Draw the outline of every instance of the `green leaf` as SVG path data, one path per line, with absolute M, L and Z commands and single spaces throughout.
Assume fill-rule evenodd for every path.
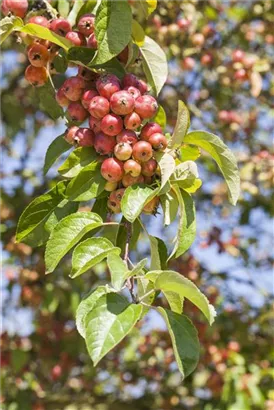
M 133 223 L 140 214 L 145 204 L 150 201 L 153 197 L 157 195 L 158 189 L 154 190 L 147 186 L 134 185 L 127 188 L 126 189 L 121 202 L 121 206 L 122 212 L 124 216 L 129 222 Z
M 135 325 L 139 319 L 142 311 L 142 305 L 130 304 L 126 298 L 114 293 L 108 293 L 110 294 L 103 295 L 96 303 L 91 312 L 86 315 L 85 322 L 85 327 L 86 343 L 89 354 L 95 366 L 96 366 L 99 361 L 112 349 L 127 335 Z
M 56 94 L 54 89 L 52 86 L 50 81 L 48 81 L 44 86 L 40 87 L 38 87 L 36 91 L 38 95 L 40 102 L 40 106 L 41 110 L 47 113 L 53 120 L 57 120 L 59 117 L 63 117 L 64 115 L 64 111 L 59 105 L 56 100 L 55 95 Z
M 192 161 L 186 161 L 177 165 L 173 175 L 171 179 L 171 183 L 175 183 L 182 189 L 190 193 L 194 193 L 202 185 L 202 181 L 198 178 L 198 171 L 196 163 Z
M 163 293 L 167 300 L 169 304 L 171 310 L 176 313 L 181 314 L 183 309 L 183 302 L 184 298 L 183 298 L 177 293 L 170 291 L 165 291 Z
M 9 35 L 13 32 L 15 27 L 19 27 L 24 25 L 24 23 L 22 19 L 18 17 L 12 16 L 10 17 L 4 17 L 0 22 L 0 44 L 2 44 Z
M 11 353 L 11 367 L 13 372 L 16 373 L 20 371 L 25 366 L 26 366 L 30 359 L 30 353 L 19 349 L 12 349 L 10 353 Z
M 135 20 L 132 20 L 132 38 L 135 44 L 137 44 L 139 47 L 143 45 L 145 40 L 145 34 L 144 30 L 140 24 Z
M 97 237 L 95 238 L 89 238 L 77 245 L 73 252 L 72 259 L 72 271 L 70 277 L 74 278 L 82 274 L 100 262 L 104 259 L 111 253 L 120 254 L 120 250 L 118 247 L 114 247 L 112 243 L 106 238 Z
M 157 5 L 157 0 L 135 0 L 133 4 L 137 11 L 138 17 L 142 20 L 146 20 L 151 13 L 156 9 Z
M 89 147 L 81 147 L 76 149 L 72 152 L 70 154 L 63 164 L 59 167 L 58 172 L 63 176 L 67 178 L 72 178 L 76 176 L 85 166 L 98 159 L 98 156 L 93 148 Z
M 112 253 L 107 256 L 107 264 L 110 271 L 111 277 L 111 283 L 115 290 L 119 291 L 122 287 L 125 280 L 126 274 L 128 270 L 126 264 L 120 256 L 116 254 Z
M 77 16 L 76 23 L 78 23 L 79 19 L 85 14 L 89 14 L 93 12 L 95 7 L 97 3 L 97 1 L 95 0 L 86 0 L 83 5 L 79 11 Z
M 124 252 L 127 239 L 127 228 L 125 224 L 127 222 L 125 218 L 123 216 L 120 222 L 119 227 L 116 238 L 115 244 L 120 247 L 120 248 L 123 254 Z M 131 235 L 129 245 L 129 249 L 132 250 L 135 248 L 140 235 L 141 229 L 141 225 L 137 218 L 131 225 Z
M 100 171 L 101 165 L 94 161 L 82 169 L 77 176 L 72 179 L 68 185 L 67 189 L 66 194 L 71 201 L 77 201 L 75 202 L 84 201 L 88 201 L 100 195 L 100 194 L 104 189 L 106 181 L 102 176 Z
M 49 146 L 46 153 L 44 166 L 43 170 L 45 176 L 51 167 L 60 156 L 71 148 L 71 146 L 64 138 L 65 133 L 59 136 L 54 140 L 52 142 Z
M 58 11 L 60 15 L 64 18 L 66 18 L 68 16 L 70 8 L 70 5 L 69 0 L 58 0 Z
M 90 64 L 95 55 L 96 51 L 90 48 L 86 47 L 71 47 L 68 52 L 67 56 L 68 60 L 78 64 L 82 64 L 86 65 Z
M 103 222 L 100 216 L 91 212 L 78 212 L 68 216 L 61 220 L 52 232 L 49 240 L 47 243 L 45 255 L 46 273 L 52 273 L 60 261 L 69 251 L 75 245 L 82 239 L 85 234 L 98 227 L 102 226 Z
M 135 267 L 130 271 L 127 272 L 126 277 L 127 278 L 134 277 L 132 276 L 137 276 L 142 273 L 149 259 L 145 258 L 144 259 L 137 263 Z
M 108 0 L 102 0 L 97 10 L 95 22 L 95 35 L 98 42 L 98 53 L 95 58 L 94 63 L 99 64 L 105 63 L 120 53 L 127 45 L 131 39 L 131 30 L 132 14 L 131 9 L 127 1 L 122 1 L 118 0 L 114 1 Z
M 181 146 L 183 141 L 187 142 L 184 138 L 190 125 L 190 117 L 189 112 L 187 107 L 182 101 L 178 101 L 178 108 L 177 119 L 173 134 L 170 141 L 169 146 L 172 148 L 177 148 Z
M 126 72 L 125 68 L 124 67 L 119 61 L 117 58 L 112 58 L 112 59 L 102 64 L 94 64 L 92 61 L 88 66 L 88 67 L 96 69 L 102 69 L 106 71 L 107 72 L 111 72 L 111 73 L 116 75 L 117 77 L 121 79 L 125 76 Z
M 168 259 L 169 260 L 174 257 L 177 258 L 189 249 L 189 248 L 195 239 L 196 235 L 196 222 L 195 207 L 194 202 L 190 194 L 184 191 L 179 189 L 175 184 L 173 188 L 177 196 L 178 201 L 180 206 L 180 219 L 178 232 L 176 238 L 174 249 Z
M 43 26 L 31 23 L 27 23 L 24 27 L 17 27 L 13 29 L 19 31 L 20 31 L 30 35 L 36 37 L 46 40 L 48 40 L 53 43 L 58 45 L 67 51 L 71 46 L 71 42 L 65 38 L 44 27 Z
M 160 199 L 164 214 L 164 224 L 166 225 L 170 225 L 175 219 L 177 215 L 179 207 L 179 203 L 176 194 L 172 191 L 165 193 L 165 195 L 160 195 Z
M 230 149 L 225 145 L 219 137 L 211 133 L 203 131 L 194 131 L 187 134 L 184 138 L 184 142 L 195 145 L 203 149 L 211 155 L 218 165 L 224 177 L 228 187 L 229 195 L 230 202 L 234 205 L 236 204 L 239 197 L 240 191 L 240 180 L 238 168 L 236 159 L 234 155 Z
M 110 291 L 109 287 L 105 286 L 99 286 L 89 294 L 86 298 L 82 300 L 77 309 L 76 314 L 76 326 L 78 331 L 83 338 L 85 338 L 85 319 L 87 314 L 92 310 L 99 298 L 105 294 L 110 292 Z
M 181 315 L 175 312 L 159 307 L 157 309 L 163 317 L 167 325 L 172 342 L 172 344 L 177 364 L 180 372 L 184 378 L 193 372 L 197 365 L 199 360 L 199 353 L 200 349 L 197 331 L 190 320 L 184 315 Z
M 41 246 L 48 238 L 52 229 L 53 229 L 60 219 L 69 214 L 77 209 L 77 206 L 68 202 L 65 196 L 66 186 L 67 185 L 63 180 L 46 193 L 34 199 L 23 212 L 18 223 L 16 235 L 16 242 L 22 242 L 29 243 L 35 246 Z
M 158 110 L 156 114 L 152 119 L 153 122 L 155 122 L 160 125 L 163 130 L 165 129 L 166 125 L 166 114 L 164 108 L 160 105 L 159 104 Z
M 157 152 L 155 153 L 154 154 L 155 158 L 157 161 L 160 168 L 161 174 L 161 184 L 160 188 L 162 189 L 165 185 L 173 173 L 176 165 L 173 156 L 168 153 L 162 152 Z
M 104 220 L 106 220 L 107 215 L 108 211 L 107 202 L 108 198 L 106 197 L 102 198 L 97 198 L 92 207 L 92 212 L 96 213 Z
M 62 49 L 60 49 L 57 54 L 54 58 L 53 63 L 54 67 L 58 73 L 65 73 L 68 67 L 68 63 L 67 56 L 66 52 Z
M 190 160 L 194 161 L 198 158 L 200 157 L 200 151 L 198 147 L 196 146 L 191 145 L 183 144 L 181 150 L 181 158 L 182 162 Z
M 164 242 L 159 238 L 149 235 L 149 238 L 151 250 L 151 262 L 150 269 L 152 270 L 165 269 L 166 267 L 166 263 L 168 255 L 166 246 Z
M 160 290 L 164 292 L 169 291 L 177 293 L 180 297 L 189 299 L 192 303 L 200 309 L 207 319 L 211 325 L 213 323 L 216 313 L 214 307 L 211 305 L 206 297 L 198 288 L 193 282 L 186 278 L 181 274 L 171 270 L 167 270 L 159 273 L 154 284 L 155 288 Z
M 75 25 L 78 13 L 81 9 L 85 2 L 84 0 L 75 0 L 74 3 L 74 4 L 69 14 L 67 19 L 71 25 L 72 26 L 74 26 Z
M 140 48 L 141 55 L 143 59 L 142 64 L 148 83 L 150 84 L 154 92 L 158 95 L 166 81 L 168 73 L 168 68 L 166 56 L 164 52 L 158 44 L 153 40 L 146 35 L 144 43 Z

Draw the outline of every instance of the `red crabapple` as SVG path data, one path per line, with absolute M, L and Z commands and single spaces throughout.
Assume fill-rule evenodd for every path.
M 194 69 L 195 65 L 195 60 L 191 57 L 186 57 L 182 60 L 181 64 L 182 68 L 186 70 L 190 70 Z
M 115 114 L 111 113 L 104 116 L 101 121 L 101 130 L 106 134 L 110 136 L 115 136 L 121 132 L 123 128 L 123 121 L 121 117 Z
M 242 68 L 242 69 L 237 70 L 234 74 L 234 77 L 236 80 L 243 81 L 247 79 L 247 74 L 246 70 Z
M 97 153 L 101 155 L 108 155 L 112 153 L 116 144 L 116 141 L 114 137 L 111 137 L 103 133 L 104 132 L 100 132 L 96 134 L 94 140 L 94 147 Z
M 87 37 L 93 33 L 94 31 L 95 14 L 85 14 L 80 17 L 77 27 L 80 33 Z
M 155 159 L 151 158 L 150 160 L 142 164 L 142 175 L 149 177 L 153 176 L 154 175 L 157 168 L 157 161 Z
M 134 108 L 135 102 L 135 101 L 131 94 L 124 90 L 123 90 L 116 92 L 111 96 L 110 101 L 110 107 L 113 112 L 118 115 L 126 115 L 132 112 Z
M 98 43 L 94 33 L 92 33 L 88 38 L 87 43 L 87 47 L 93 49 L 95 49 L 95 51 L 98 47 Z
M 162 129 L 159 124 L 158 124 L 154 122 L 149 122 L 143 127 L 141 131 L 140 136 L 142 140 L 148 141 L 149 137 L 153 134 L 158 133 L 162 133 Z
M 44 27 L 48 28 L 50 23 L 49 24 L 49 20 L 46 17 L 42 16 L 34 16 L 32 17 L 28 20 L 28 24 L 29 23 L 40 25 Z
M 137 87 L 141 93 L 142 94 L 146 93 L 148 91 L 148 87 L 145 81 L 139 79 L 138 82 L 138 87 Z
M 144 177 L 141 175 L 140 175 L 136 177 L 131 176 L 130 174 L 125 174 L 122 179 L 122 183 L 125 188 L 132 185 L 136 184 L 140 184 L 144 183 Z
M 141 96 L 141 92 L 136 87 L 130 86 L 128 86 L 123 89 L 133 96 L 134 99 L 136 99 Z
M 89 125 L 92 130 L 94 133 L 98 133 L 101 129 L 101 120 L 96 118 L 92 116 L 90 116 L 89 119 Z
M 135 110 L 140 117 L 143 118 L 149 118 L 153 117 L 156 113 L 158 109 L 158 105 L 157 102 L 154 97 L 153 97 L 149 95 L 142 95 L 142 96 L 136 99 L 135 102 Z
M 64 83 L 62 87 L 63 87 L 65 96 L 71 101 L 77 101 L 81 98 L 85 85 L 85 81 L 80 77 L 75 76 L 68 78 Z
M 88 85 L 95 89 L 95 82 L 98 77 L 98 74 L 94 72 L 83 66 L 79 66 L 77 75 L 89 83 Z
M 108 158 L 103 161 L 101 168 L 101 173 L 103 177 L 104 178 L 108 181 L 112 182 L 116 182 L 120 181 L 123 177 L 124 173 L 123 166 L 123 162 L 122 162 L 115 158 Z
M 220 121 L 224 122 L 228 122 L 230 121 L 230 117 L 229 112 L 225 110 L 221 110 L 218 114 L 218 117 Z
M 89 105 L 88 110 L 93 117 L 100 119 L 102 118 L 109 113 L 109 107 L 110 109 L 109 101 L 105 98 L 101 96 L 94 96 Z
M 70 102 L 70 103 L 67 110 L 72 120 L 75 121 L 83 122 L 88 116 L 88 112 L 85 109 L 80 102 Z
M 83 95 L 82 94 L 81 102 L 84 108 L 87 109 L 88 109 L 90 103 L 93 98 L 98 95 L 97 91 L 93 89 L 85 91 Z
M 26 68 L 25 73 L 25 77 L 26 79 L 31 85 L 39 87 L 44 85 L 47 81 L 48 77 L 48 75 L 47 71 L 45 67 L 35 67 L 31 65 L 30 65 Z
M 125 130 L 127 129 L 123 130 L 116 136 L 117 143 L 122 142 L 126 142 L 133 146 L 135 144 L 138 142 L 138 138 L 136 133 L 135 132 L 131 130 Z
M 61 36 L 65 37 L 68 32 L 72 31 L 72 28 L 70 24 L 66 19 L 62 18 L 58 18 L 51 21 L 50 26 L 49 28 L 57 34 Z
M 129 48 L 127 45 L 118 55 L 117 57 L 120 62 L 125 65 L 127 64 L 129 55 Z
M 132 148 L 130 144 L 122 142 L 117 144 L 116 145 L 114 148 L 114 154 L 116 158 L 122 161 L 124 161 L 128 160 L 131 156 L 132 152 Z
M 111 193 L 107 204 L 110 209 L 115 213 L 120 213 L 121 211 L 121 201 L 124 194 L 125 190 L 126 189 L 122 188 L 112 192 Z
M 245 56 L 245 55 L 244 51 L 243 51 L 239 49 L 235 50 L 234 50 L 232 54 L 232 60 L 235 62 L 242 62 Z
M 137 78 L 134 74 L 129 73 L 125 75 L 123 79 L 123 87 L 125 88 L 131 86 L 132 86 L 136 88 L 140 91 L 141 94 L 143 94 L 148 91 L 146 90 L 148 89 L 147 84 L 143 81 Z
M 145 162 L 149 160 L 152 157 L 153 153 L 151 144 L 145 141 L 139 141 L 133 146 L 133 150 L 132 155 L 135 160 L 139 162 Z
M 28 52 L 28 58 L 31 64 L 32 65 L 36 67 L 41 67 L 46 66 L 49 60 L 49 53 L 47 48 L 43 45 L 38 43 L 35 43 L 29 47 Z
M 124 170 L 126 174 L 130 174 L 133 177 L 137 177 L 141 174 L 142 168 L 140 164 L 134 160 L 132 159 L 128 159 L 124 164 Z
M 21 1 L 15 0 L 3 0 L 1 7 L 1 10 L 2 12 L 5 16 L 11 13 L 16 16 L 23 18 L 25 17 L 28 7 L 28 0 L 19 0 Z
M 74 143 L 74 139 L 75 135 L 79 129 L 79 127 L 75 126 L 71 126 L 73 127 L 68 128 L 65 134 L 65 139 L 69 144 L 73 144 Z
M 117 189 L 118 183 L 116 182 L 108 182 L 110 181 L 106 182 L 105 187 L 104 186 L 105 191 L 110 192 L 115 191 Z
M 120 91 L 121 87 L 119 79 L 115 75 L 111 74 L 107 74 L 100 76 L 96 82 L 96 87 L 100 95 L 108 99 L 116 92 Z
M 191 23 L 190 20 L 184 18 L 180 18 L 177 22 L 178 27 L 184 31 L 188 30 L 189 27 Z
M 59 379 L 62 375 L 62 369 L 60 365 L 55 365 L 51 370 L 51 376 L 53 380 L 55 380 Z
M 206 54 L 204 54 L 201 58 L 201 64 L 205 66 L 211 64 L 213 59 L 212 60 L 212 55 L 208 53 Z
M 71 101 L 65 96 L 63 87 L 60 87 L 57 92 L 55 97 L 58 104 L 62 107 L 67 107 Z
M 152 146 L 154 150 L 159 151 L 157 150 L 161 151 L 165 150 L 168 144 L 168 142 L 166 138 L 163 134 L 159 133 L 155 133 L 150 136 L 148 141 Z
M 75 31 L 70 31 L 66 34 L 65 38 L 69 40 L 74 46 L 86 46 L 87 43 L 86 40 L 85 36 L 79 32 Z
M 94 133 L 88 128 L 79 128 L 76 132 L 74 137 L 74 141 L 79 147 L 86 146 L 93 146 L 94 144 Z
M 143 211 L 146 214 L 154 214 L 156 213 L 159 202 L 159 197 L 156 196 L 144 206 Z
M 132 130 L 136 130 L 140 126 L 142 121 L 139 115 L 135 112 L 130 112 L 132 113 L 127 114 L 124 119 L 124 124 L 126 129 Z

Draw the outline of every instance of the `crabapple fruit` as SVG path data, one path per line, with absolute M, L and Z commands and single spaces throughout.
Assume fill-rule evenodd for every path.
M 116 141 L 114 137 L 111 137 L 103 133 L 104 132 L 100 132 L 96 134 L 94 140 L 94 147 L 97 153 L 101 155 L 108 155 L 112 153 L 116 144 Z
M 112 192 L 111 193 L 109 197 L 107 205 L 114 213 L 120 213 L 121 211 L 121 201 L 125 191 L 125 188 L 121 188 L 117 190 Z
M 116 182 L 108 182 L 110 181 L 106 182 L 105 187 L 104 186 L 105 191 L 110 192 L 115 191 L 117 189 L 118 183 Z
M 94 133 L 98 133 L 101 129 L 101 120 L 96 118 L 92 116 L 90 116 L 89 119 L 89 125 L 92 130 Z
M 141 92 L 136 87 L 132 86 L 128 86 L 123 89 L 133 96 L 134 99 L 136 99 L 141 96 Z
M 159 197 L 155 196 L 157 197 L 155 197 L 145 205 L 143 209 L 143 213 L 148 214 L 154 214 L 156 213 L 159 202 Z
M 71 101 L 65 96 L 63 87 L 60 87 L 57 92 L 55 97 L 58 104 L 62 107 L 67 107 Z
M 112 182 L 116 182 L 120 181 L 123 177 L 124 173 L 123 166 L 123 162 L 122 162 L 115 158 L 108 158 L 103 161 L 101 168 L 101 173 L 104 179 L 105 178 L 107 181 Z
M 96 88 L 100 95 L 108 99 L 116 92 L 120 91 L 121 87 L 119 79 L 115 75 L 111 74 L 107 74 L 100 76 L 96 82 Z
M 192 35 L 191 40 L 194 45 L 200 47 L 202 47 L 205 41 L 205 38 L 203 34 L 201 33 L 196 33 Z
M 142 122 L 140 116 L 135 112 L 131 112 L 125 116 L 124 121 L 125 128 L 130 130 L 134 130 L 138 129 Z
M 124 161 L 128 160 L 131 156 L 132 152 L 132 148 L 130 144 L 122 142 L 120 143 L 118 143 L 114 148 L 114 154 L 116 158 L 122 161 Z
M 28 0 L 19 0 L 21 1 L 15 0 L 3 0 L 1 7 L 1 10 L 2 12 L 5 16 L 11 13 L 16 16 L 23 18 L 25 17 L 28 7 Z
M 64 83 L 62 87 L 63 87 L 65 96 L 71 101 L 78 101 L 81 97 L 83 93 L 83 91 L 85 87 L 85 81 L 80 77 L 75 76 L 68 78 Z
M 139 97 L 135 100 L 135 110 L 140 117 L 145 119 L 153 117 L 156 113 L 158 109 L 158 105 L 156 99 L 153 97 L 149 95 L 141 95 L 143 96 Z
M 127 45 L 118 55 L 117 57 L 120 62 L 125 65 L 127 64 L 129 55 L 129 48 Z
M 136 133 L 134 131 L 125 129 L 126 130 L 122 130 L 116 137 L 117 143 L 122 142 L 126 142 L 133 146 L 135 144 L 138 142 L 138 138 Z
M 150 177 L 154 175 L 157 168 L 157 161 L 155 159 L 151 158 L 150 160 L 142 164 L 142 175 L 147 176 L 145 177 Z
M 147 85 L 144 81 L 137 78 L 134 74 L 129 73 L 125 75 L 123 79 L 123 87 L 125 88 L 131 86 L 135 87 L 136 88 L 140 91 L 141 94 L 144 94 L 148 89 Z
M 67 110 L 72 120 L 75 121 L 83 122 L 88 116 L 88 112 L 87 111 L 82 105 L 80 102 L 70 102 L 70 103 Z
M 163 134 L 159 133 L 155 133 L 150 136 L 148 141 L 152 146 L 154 150 L 159 151 L 157 150 L 161 151 L 165 150 L 168 144 L 168 142 L 166 138 Z
M 50 26 L 49 28 L 57 34 L 61 36 L 65 37 L 68 32 L 72 31 L 72 29 L 71 25 L 66 19 L 62 18 L 58 18 L 51 21 Z
M 115 136 L 121 132 L 123 128 L 123 122 L 121 117 L 115 114 L 111 113 L 104 116 L 101 121 L 101 130 L 106 134 L 110 136 Z
M 128 159 L 124 164 L 124 169 L 125 173 L 130 175 L 133 177 L 137 177 L 141 174 L 142 168 L 140 164 L 134 160 L 132 159 Z
M 153 134 L 158 133 L 162 133 L 162 129 L 158 123 L 153 122 L 149 122 L 143 127 L 141 131 L 140 136 L 142 140 L 148 141 L 149 137 Z
M 95 14 L 84 14 L 79 19 L 77 27 L 80 33 L 87 37 L 91 35 L 94 31 Z
M 68 128 L 65 134 L 65 139 L 69 144 L 73 144 L 74 142 L 74 138 L 76 133 L 79 129 L 79 127 L 75 126 L 71 126 L 73 127 Z
M 242 62 L 245 56 L 245 55 L 244 51 L 243 51 L 239 49 L 238 49 L 234 51 L 233 50 L 232 56 L 232 60 L 235 62 Z
M 83 95 L 82 94 L 81 102 L 84 108 L 87 109 L 88 109 L 90 103 L 93 98 L 98 95 L 97 91 L 93 89 L 85 91 Z
M 87 43 L 86 40 L 85 36 L 81 33 L 76 31 L 70 31 L 66 34 L 65 38 L 69 40 L 73 45 L 78 46 L 86 46 Z
M 127 174 L 125 175 L 124 175 L 122 179 L 122 183 L 125 188 L 132 185 L 136 184 L 140 184 L 144 183 L 144 177 L 141 175 L 140 175 L 136 177 L 131 176 L 133 175 Z
M 145 162 L 149 160 L 152 157 L 153 153 L 151 144 L 145 141 L 138 141 L 133 147 L 132 155 L 135 160 L 139 162 Z
M 48 74 L 46 68 L 44 67 L 35 67 L 31 65 L 30 65 L 26 68 L 25 73 L 25 77 L 28 82 L 32 85 L 38 87 L 43 86 L 46 82 L 48 78 Z
M 29 47 L 28 52 L 28 58 L 31 64 L 32 65 L 36 67 L 42 67 L 46 66 L 46 65 L 49 60 L 49 53 L 47 48 L 43 45 L 38 43 L 35 43 Z
M 101 119 L 106 115 L 110 112 L 109 111 L 110 107 L 109 102 L 105 97 L 99 96 L 94 96 L 89 105 L 88 110 L 91 115 L 96 118 Z
M 131 94 L 124 90 L 123 90 L 116 92 L 111 96 L 110 101 L 110 107 L 113 112 L 118 115 L 126 115 L 132 112 L 134 108 L 135 104 L 135 101 Z
M 181 64 L 182 68 L 186 70 L 190 70 L 194 69 L 195 65 L 195 60 L 191 57 L 186 57 L 182 60 Z
M 97 49 L 98 47 L 98 43 L 94 33 L 92 33 L 88 38 L 87 43 L 87 47 L 93 49 Z
M 40 25 L 44 27 L 48 28 L 50 23 L 49 24 L 49 20 L 46 17 L 42 16 L 34 16 L 32 17 L 28 20 L 28 24 L 29 23 Z
M 93 146 L 94 144 L 94 134 L 92 130 L 88 128 L 79 128 L 76 132 L 74 137 L 74 141 L 79 147 L 86 146 Z

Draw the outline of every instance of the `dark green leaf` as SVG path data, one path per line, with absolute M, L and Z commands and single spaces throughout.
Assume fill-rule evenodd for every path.
M 52 119 L 56 120 L 60 117 L 63 117 L 64 113 L 62 108 L 59 105 L 56 100 L 55 95 L 55 91 L 52 86 L 50 81 L 48 81 L 44 86 L 40 87 L 37 88 L 37 93 L 39 97 L 41 110 L 47 113 Z
M 122 79 L 126 73 L 126 71 L 124 67 L 119 61 L 117 58 L 112 58 L 112 59 L 102 64 L 94 64 L 92 61 L 88 66 L 88 67 L 96 69 L 102 69 L 106 71 L 107 72 L 111 72 L 111 73 L 116 75 L 118 78 Z
M 121 248 L 122 253 L 124 253 L 127 237 L 127 229 L 126 225 L 127 221 L 124 217 L 122 217 L 117 234 L 115 244 Z M 131 225 L 131 233 L 130 238 L 129 249 L 132 250 L 135 248 L 140 235 L 141 230 L 141 226 L 139 221 L 136 219 Z
M 168 255 L 166 246 L 164 242 L 159 238 L 149 235 L 150 244 L 151 250 L 151 263 L 150 268 L 151 270 L 164 269 L 166 268 L 166 264 Z
M 72 62 L 88 65 L 94 57 L 95 53 L 95 50 L 85 47 L 71 47 L 68 52 L 67 57 L 69 61 L 74 61 Z
M 71 147 L 64 138 L 64 134 L 63 134 L 59 136 L 58 136 L 49 146 L 46 153 L 44 166 L 43 171 L 45 176 L 46 175 L 48 171 L 55 162 L 64 152 L 68 151 Z
M 67 69 L 68 65 L 67 57 L 66 52 L 62 49 L 60 49 L 54 59 L 53 62 L 54 67 L 58 73 L 65 73 Z

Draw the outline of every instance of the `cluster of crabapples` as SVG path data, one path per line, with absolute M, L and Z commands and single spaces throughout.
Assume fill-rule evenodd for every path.
M 92 146 L 101 158 L 101 174 L 106 181 L 105 190 L 110 192 L 108 206 L 112 212 L 117 213 L 121 211 L 120 203 L 126 187 L 136 184 L 152 184 L 158 176 L 159 172 L 157 161 L 154 157 L 154 152 L 166 150 L 167 140 L 159 124 L 148 121 L 155 116 L 158 106 L 156 99 L 147 93 L 148 89 L 147 84 L 130 73 L 126 74 L 121 82 L 114 74 L 98 74 L 80 67 L 77 76 L 69 77 L 57 92 L 56 98 L 61 107 L 66 107 L 69 115 L 73 121 L 82 122 L 88 119 L 89 124 L 88 128 L 72 126 L 67 130 L 65 138 L 71 144 L 78 146 Z M 158 205 L 159 198 L 155 198 L 145 206 L 143 212 L 148 213 L 153 213 Z

